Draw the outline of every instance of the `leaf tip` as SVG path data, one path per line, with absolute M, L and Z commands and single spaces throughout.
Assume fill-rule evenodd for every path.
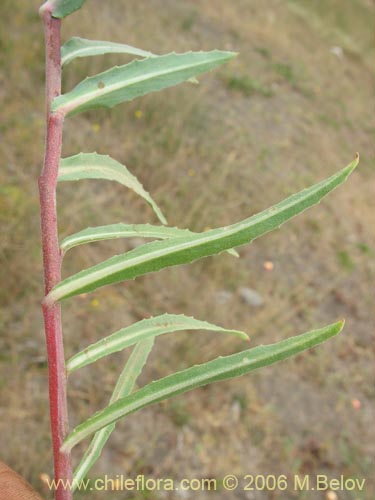
M 250 339 L 248 334 L 244 332 L 235 330 L 234 329 L 232 333 L 243 340 L 250 342 Z
M 353 170 L 358 166 L 360 158 L 359 152 L 356 152 L 355 155 L 354 161 L 352 163 L 352 168 Z
M 331 328 L 332 336 L 338 335 L 343 330 L 345 323 L 345 319 L 342 319 L 331 325 Z
M 153 209 L 156 215 L 159 220 L 164 226 L 168 225 L 168 222 L 166 218 L 161 210 L 158 206 L 152 199 L 150 196 L 150 199 L 146 201 L 148 201 Z
M 358 151 L 357 151 L 354 158 L 353 165 L 353 169 L 358 165 L 359 161 L 359 155 Z
M 338 329 L 338 333 L 340 333 L 344 327 L 345 325 L 345 320 L 343 317 L 343 319 L 337 322 Z
M 353 162 L 353 171 L 358 165 L 360 160 L 360 156 L 359 152 L 356 152 L 354 161 Z
M 225 54 L 225 58 L 230 60 L 231 59 L 232 59 L 238 56 L 239 54 L 238 52 L 232 51 L 222 51 L 223 54 Z
M 359 153 L 357 152 L 353 161 L 346 166 L 340 173 L 345 175 L 344 180 L 346 180 L 352 173 L 355 170 L 359 163 Z

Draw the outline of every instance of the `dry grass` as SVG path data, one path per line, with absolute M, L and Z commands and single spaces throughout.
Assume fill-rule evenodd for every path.
M 230 65 L 202 78 L 199 87 L 187 85 L 149 96 L 111 111 L 95 111 L 69 121 L 65 128 L 64 155 L 96 150 L 123 161 L 143 182 L 167 214 L 170 224 L 198 230 L 239 220 L 328 175 L 348 163 L 358 149 L 362 165 L 349 182 L 321 204 L 281 229 L 242 249 L 239 263 L 226 255 L 152 275 L 65 303 L 64 316 L 67 355 L 121 326 L 151 314 L 169 312 L 189 314 L 250 332 L 253 345 L 270 342 L 346 316 L 345 334 L 325 346 L 251 376 L 203 389 L 146 410 L 120 424 L 93 475 L 124 473 L 132 477 L 143 472 L 155 477 L 221 477 L 229 473 L 304 473 L 369 477 L 374 448 L 373 409 L 373 311 L 369 290 L 374 278 L 372 228 L 374 222 L 373 171 L 370 165 L 374 158 L 371 76 L 370 3 L 366 0 L 281 2 L 274 0 L 201 1 L 143 0 L 89 0 L 87 7 L 64 22 L 64 40 L 73 35 L 120 41 L 159 52 L 220 48 L 238 50 L 241 56 Z M 1 269 L 0 314 L 1 458 L 16 468 L 42 491 L 39 474 L 51 471 L 44 338 L 39 303 L 42 294 L 37 185 L 43 146 L 43 41 L 36 0 L 16 2 L 2 0 L 0 10 L 5 28 L 0 33 L 1 164 L 0 175 Z M 62 236 L 93 224 L 154 221 L 150 208 L 131 194 L 109 184 L 89 181 L 64 185 L 59 189 L 60 229 Z M 240 341 L 204 334 L 183 334 L 159 340 L 142 383 L 179 368 L 243 348 Z M 105 404 L 124 356 L 118 356 L 72 377 L 69 394 L 80 397 L 71 404 L 72 422 L 77 423 Z M 66 257 L 65 275 L 129 247 L 131 242 L 116 242 L 75 249 Z M 100 58 L 74 63 L 65 70 L 64 87 L 69 88 L 82 77 L 108 67 L 108 59 Z M 253 309 L 239 300 L 239 287 L 250 286 L 262 295 L 265 306 Z M 369 485 L 367 495 L 340 493 L 340 500 L 371 497 Z M 318 493 L 304 497 L 290 491 L 288 498 L 324 498 Z M 335 45 L 344 48 L 341 59 L 330 50 Z M 275 270 L 267 273 L 262 264 L 272 260 Z M 352 399 L 361 401 L 361 409 L 353 409 Z M 286 498 L 262 493 L 257 498 Z M 225 290 L 229 301 L 220 303 Z M 163 498 L 140 494 L 138 498 Z M 222 491 L 214 498 L 228 498 Z

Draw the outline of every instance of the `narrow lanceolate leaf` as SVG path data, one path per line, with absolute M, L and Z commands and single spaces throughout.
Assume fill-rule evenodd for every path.
M 61 243 L 60 248 L 63 253 L 70 249 L 79 245 L 105 240 L 121 238 L 140 237 L 144 238 L 165 239 L 174 238 L 197 234 L 187 229 L 181 229 L 174 227 L 159 226 L 147 224 L 127 224 L 120 223 L 95 227 L 90 227 L 67 237 Z M 238 253 L 234 250 L 228 250 L 228 253 L 238 257 Z
M 213 69 L 234 57 L 235 53 L 214 50 L 210 52 L 190 52 L 182 54 L 171 54 L 149 58 L 142 60 L 136 60 L 126 65 L 118 66 L 92 77 L 88 77 L 76 86 L 73 90 L 54 99 L 52 106 L 52 112 L 60 112 L 67 115 L 74 115 L 81 112 L 100 107 L 112 107 L 122 102 L 130 101 L 137 97 L 179 84 L 205 72 Z
M 231 378 L 242 375 L 256 369 L 275 363 L 314 346 L 339 333 L 345 323 L 341 321 L 319 329 L 269 345 L 257 347 L 228 356 L 216 358 L 212 361 L 186 369 L 151 383 L 130 395 L 117 401 L 95 414 L 85 422 L 77 426 L 67 438 L 61 449 L 65 452 L 71 450 L 76 444 L 101 428 L 115 422 L 120 419 L 145 407 L 201 386 L 214 382 Z
M 82 7 L 86 0 L 49 0 L 49 2 L 52 6 L 51 12 L 53 17 L 58 18 L 63 18 L 74 12 Z
M 227 329 L 193 318 L 182 315 L 164 314 L 163 315 L 142 320 L 128 327 L 124 328 L 97 342 L 90 345 L 82 351 L 72 357 L 66 364 L 66 368 L 69 373 L 94 362 L 106 356 L 147 339 L 171 332 L 190 330 L 207 330 L 236 335 L 245 340 L 249 339 L 246 333 L 235 330 Z
M 81 153 L 74 156 L 61 159 L 59 168 L 58 181 L 77 181 L 83 179 L 103 179 L 115 181 L 131 189 L 148 202 L 161 222 L 166 225 L 166 220 L 159 207 L 135 176 L 131 174 L 125 166 L 113 159 L 107 155 L 100 155 L 96 153 Z
M 150 338 L 136 345 L 133 350 L 122 372 L 119 377 L 110 400 L 110 404 L 130 394 L 132 391 L 136 381 L 142 370 L 153 347 L 154 339 Z M 74 491 L 80 482 L 87 474 L 99 457 L 104 446 L 117 424 L 113 423 L 96 432 L 82 459 L 74 473 L 73 483 Z
M 151 57 L 155 55 L 150 52 L 146 51 L 124 44 L 105 41 L 93 40 L 77 37 L 73 37 L 61 47 L 61 64 L 64 65 L 68 64 L 72 61 L 77 58 L 100 55 L 111 53 L 118 53 L 134 55 L 145 58 L 146 57 Z
M 91 40 L 78 37 L 73 37 L 61 47 L 61 65 L 63 66 L 68 64 L 76 58 L 100 55 L 111 53 L 125 54 L 134 55 L 142 58 L 153 57 L 157 57 L 156 54 L 125 44 L 105 41 Z M 187 80 L 191 83 L 197 84 L 198 80 L 194 77 Z
M 211 230 L 195 235 L 148 243 L 129 252 L 111 258 L 99 264 L 78 273 L 64 280 L 55 286 L 45 299 L 47 305 L 81 293 L 93 291 L 99 287 L 113 283 L 134 278 L 141 275 L 175 265 L 188 263 L 200 258 L 219 253 L 225 250 L 250 242 L 258 237 L 271 231 L 311 206 L 319 202 L 322 198 L 339 185 L 344 182 L 356 166 L 358 162 L 358 157 L 354 162 L 336 174 L 325 180 L 286 199 L 278 204 L 243 221 L 226 227 Z

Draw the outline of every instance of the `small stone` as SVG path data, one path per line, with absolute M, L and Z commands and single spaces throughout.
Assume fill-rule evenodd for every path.
M 258 307 L 262 306 L 264 302 L 262 297 L 259 293 L 252 289 L 248 287 L 243 287 L 239 289 L 239 294 L 244 303 L 254 307 Z
M 219 290 L 215 295 L 216 303 L 219 304 L 225 304 L 229 302 L 231 300 L 233 295 L 232 292 L 231 292 L 227 290 Z
M 331 47 L 330 52 L 334 55 L 340 59 L 342 59 L 344 55 L 343 49 L 342 48 L 338 46 L 333 46 L 335 47 Z
M 239 401 L 234 401 L 230 409 L 232 416 L 232 418 L 234 422 L 238 422 L 240 420 L 241 414 L 241 405 Z

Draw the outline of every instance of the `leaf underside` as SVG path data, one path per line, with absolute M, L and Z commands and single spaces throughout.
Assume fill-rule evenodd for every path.
M 55 286 L 45 299 L 47 305 L 81 293 L 90 292 L 102 286 L 130 279 L 171 266 L 188 263 L 200 258 L 215 254 L 245 244 L 274 229 L 318 202 L 331 191 L 346 180 L 358 163 L 357 158 L 349 165 L 331 177 L 295 194 L 272 207 L 238 223 L 223 228 L 215 229 L 189 236 L 148 243 L 129 252 L 115 256 L 101 263 L 67 278 Z
M 61 63 L 63 66 L 68 64 L 77 58 L 108 54 L 109 53 L 116 53 L 133 55 L 141 57 L 151 57 L 155 55 L 150 52 L 142 50 L 132 46 L 120 43 L 109 42 L 107 41 L 93 40 L 77 37 L 73 37 L 65 43 L 61 48 Z
M 61 48 L 61 65 L 65 66 L 77 58 L 88 57 L 112 53 L 134 55 L 142 58 L 153 57 L 158 57 L 157 54 L 150 52 L 125 44 L 98 40 L 93 40 L 77 37 L 73 37 L 65 43 Z M 195 84 L 199 83 L 195 76 L 186 80 L 189 82 Z
M 110 400 L 110 404 L 114 403 L 115 401 L 128 395 L 132 392 L 137 379 L 141 372 L 153 347 L 154 339 L 151 338 L 137 344 L 134 348 L 118 379 Z M 116 424 L 112 423 L 96 432 L 85 453 L 74 473 L 74 490 L 79 482 L 83 479 L 99 457 L 104 446 L 114 429 Z
M 115 181 L 131 189 L 149 203 L 157 216 L 162 223 L 166 224 L 167 222 L 159 207 L 135 176 L 129 172 L 127 168 L 123 165 L 107 155 L 100 155 L 96 153 L 80 153 L 73 156 L 61 159 L 59 168 L 58 177 L 58 182 L 69 181 L 76 181 L 84 179 L 103 179 Z
M 214 50 L 210 52 L 190 52 L 182 54 L 173 53 L 161 56 L 150 57 L 142 60 L 136 60 L 126 65 L 115 67 L 94 76 L 87 78 L 78 84 L 73 90 L 54 99 L 52 105 L 52 112 L 60 112 L 66 115 L 71 116 L 81 112 L 100 107 L 106 107 L 110 108 L 122 102 L 130 101 L 137 97 L 176 85 L 217 67 L 235 56 L 235 53 Z
M 245 333 L 235 330 L 227 329 L 183 315 L 167 314 L 162 315 L 142 320 L 134 324 L 120 330 L 108 336 L 89 346 L 69 359 L 66 365 L 67 372 L 70 373 L 115 352 L 121 351 L 127 347 L 134 345 L 144 340 L 168 333 L 187 330 L 206 330 L 235 335 L 247 341 L 248 337 Z
M 80 245 L 100 241 L 121 238 L 131 238 L 135 237 L 161 239 L 177 238 L 179 237 L 197 234 L 187 229 L 182 229 L 174 227 L 163 226 L 159 226 L 148 224 L 128 224 L 118 223 L 114 224 L 87 228 L 74 234 L 70 235 L 63 240 L 60 245 L 60 249 L 64 253 L 70 249 Z M 238 257 L 238 253 L 234 250 L 227 250 L 232 255 Z
M 62 451 L 67 452 L 72 449 L 75 445 L 93 433 L 110 424 L 136 411 L 148 406 L 201 386 L 242 375 L 251 371 L 280 361 L 314 346 L 338 334 L 342 329 L 344 322 L 340 321 L 320 329 L 311 331 L 298 336 L 289 338 L 274 344 L 262 346 L 247 350 L 228 356 L 216 358 L 212 361 L 183 370 L 153 382 L 124 398 L 118 400 L 104 409 L 96 413 L 86 421 L 76 427 L 66 439 L 62 447 Z

